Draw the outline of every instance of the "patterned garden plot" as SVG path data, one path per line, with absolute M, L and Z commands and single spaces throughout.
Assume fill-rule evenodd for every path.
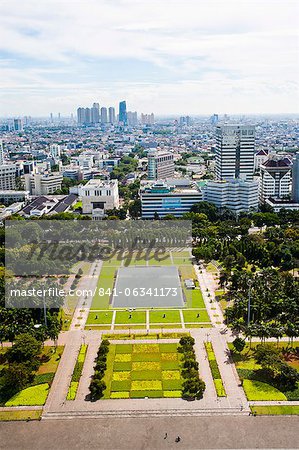
M 115 346 L 114 353 L 113 367 L 111 374 L 110 382 L 108 382 L 109 396 L 107 391 L 105 398 L 140 398 L 149 397 L 153 398 L 170 397 L 181 397 L 181 387 L 180 356 L 177 351 L 177 344 L 166 344 L 119 344 Z

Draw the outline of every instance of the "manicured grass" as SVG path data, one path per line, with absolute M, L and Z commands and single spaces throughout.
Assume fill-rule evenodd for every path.
M 87 319 L 86 324 L 111 324 L 112 320 L 113 312 L 111 311 L 99 311 L 95 312 L 90 312 Z
M 276 401 L 287 400 L 287 398 L 284 394 L 274 387 L 266 383 L 260 382 L 260 381 L 244 379 L 243 384 L 243 388 L 247 398 L 250 401 L 260 401 L 258 400 L 267 401 Z
M 90 310 L 99 309 L 105 309 L 109 307 L 109 303 L 110 297 L 108 294 L 100 295 L 99 293 L 99 289 L 102 288 L 106 291 L 108 289 L 113 290 L 114 277 L 116 272 L 116 267 L 111 267 L 103 266 L 101 269 L 100 275 L 98 279 L 97 285 L 96 292 L 93 298 L 92 304 Z
M 130 312 L 126 311 L 117 311 L 116 314 L 115 324 L 139 324 L 145 324 L 146 320 L 146 315 L 145 311 L 134 311 Z
M 41 419 L 42 409 L 39 410 L 25 410 L 5 411 L 0 411 L 0 421 L 24 421 L 33 420 L 37 420 Z
M 218 271 L 216 267 L 211 263 L 209 263 L 206 267 L 207 272 L 212 273 L 218 273 Z
M 256 396 L 260 400 L 268 400 L 269 394 L 271 390 L 275 398 L 275 393 L 282 398 L 292 401 L 299 400 L 299 383 L 297 383 L 297 388 L 287 391 L 283 389 L 282 391 L 272 386 L 271 381 L 264 376 L 260 366 L 255 362 L 254 353 L 255 347 L 261 343 L 252 341 L 251 346 L 247 342 L 245 347 L 241 353 L 233 352 L 232 356 L 236 366 L 239 376 L 243 379 L 248 391 L 248 395 Z M 279 343 L 270 343 L 266 344 L 274 348 L 287 349 L 289 345 L 285 342 L 281 342 Z M 291 365 L 293 362 L 287 359 L 288 351 L 281 354 L 287 363 Z M 265 385 L 267 391 L 263 396 L 261 386 Z M 233 344 L 229 342 L 228 346 L 232 351 L 234 349 Z M 293 343 L 295 347 L 298 345 L 298 341 Z M 257 383 L 254 385 L 250 384 L 250 382 Z M 263 384 L 259 387 L 258 383 L 262 383 Z M 253 390 L 253 394 L 249 392 Z M 256 386 L 256 389 L 253 387 Z
M 103 339 L 113 340 L 122 339 L 120 340 L 129 339 L 158 339 L 179 339 L 182 337 L 188 336 L 191 334 L 187 333 L 179 332 L 178 333 L 174 332 L 173 333 L 169 332 L 170 333 L 158 333 L 160 334 L 155 333 L 141 334 L 143 333 L 129 334 L 130 333 L 124 334 L 105 334 L 103 335 Z
M 191 257 L 190 253 L 187 251 L 180 251 L 182 252 L 178 251 L 178 252 L 175 251 L 170 252 L 172 253 L 172 257 L 175 258 L 187 258 Z
M 80 348 L 78 356 L 75 364 L 70 383 L 69 388 L 67 395 L 67 400 L 75 400 L 83 368 L 87 350 L 88 346 L 84 344 L 80 346 Z
M 149 397 L 154 398 L 171 397 L 171 392 L 174 392 L 173 397 L 178 397 L 178 392 L 181 392 L 181 386 L 182 384 L 180 366 L 180 356 L 177 351 L 178 344 L 166 343 L 160 343 L 112 344 L 110 343 L 107 359 L 107 369 L 104 376 L 104 380 L 107 387 L 104 393 L 104 399 L 131 398 L 140 398 Z
M 204 300 L 202 296 L 201 290 L 199 288 L 193 289 L 187 289 L 183 284 L 183 290 L 186 300 L 186 306 L 189 308 L 205 308 L 205 305 Z
M 24 389 L 15 395 L 9 400 L 5 404 L 5 406 L 41 406 L 45 404 L 48 395 L 49 387 L 50 386 L 46 383 L 38 385 L 32 386 Z
M 173 260 L 173 264 L 176 266 L 182 266 L 186 265 L 186 266 L 190 265 L 190 261 L 189 257 L 174 257 Z
M 174 323 L 181 323 L 180 314 L 178 310 L 151 310 L 149 320 L 150 318 L 150 324 L 157 323 L 163 323 L 167 324 Z
M 206 310 L 205 309 L 203 310 L 195 309 L 193 310 L 183 310 L 183 315 L 185 323 L 194 322 L 210 322 L 210 319 L 208 314 Z
M 252 412 L 252 413 L 256 413 L 258 415 L 299 415 L 299 406 L 293 405 L 280 405 L 274 406 L 271 405 L 267 406 L 251 406 L 250 408 Z
M 219 369 L 213 347 L 211 342 L 205 342 L 205 347 L 207 354 L 211 372 L 217 396 L 218 397 L 226 397 L 226 392 L 224 387 Z

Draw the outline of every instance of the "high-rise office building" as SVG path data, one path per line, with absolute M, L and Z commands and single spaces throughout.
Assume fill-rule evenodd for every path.
M 87 125 L 91 124 L 91 108 L 85 108 L 85 124 Z
M 17 131 L 22 131 L 23 129 L 22 120 L 20 119 L 14 119 L 14 130 Z
M 148 152 L 148 179 L 153 180 L 163 180 L 173 177 L 174 173 L 174 163 L 173 154 L 164 151 L 160 151 L 155 149 L 150 149 Z
M 141 117 L 141 123 L 144 125 L 153 125 L 155 120 L 154 118 L 154 114 L 153 113 L 149 114 L 143 114 L 142 112 Z
M 299 152 L 297 152 L 293 161 L 292 176 L 292 199 L 295 203 L 299 203 Z
M 249 181 L 253 180 L 254 166 L 255 140 L 255 126 L 241 125 L 225 124 L 216 126 L 216 163 L 215 170 L 217 180 L 223 180 L 234 179 L 238 178 Z
M 138 119 L 136 110 L 135 112 L 128 111 L 127 114 L 127 121 L 128 125 L 132 126 L 136 126 L 138 123 Z
M 101 110 L 101 122 L 102 124 L 106 124 L 108 121 L 107 109 L 106 107 L 102 107 Z
M 290 195 L 291 175 L 291 163 L 289 159 L 285 157 L 285 158 L 272 157 L 260 165 L 260 177 L 259 194 L 260 202 L 263 203 L 269 198 L 281 199 L 286 198 Z
M 121 101 L 119 104 L 119 122 L 125 125 L 127 124 L 127 114 L 126 105 L 126 101 Z
M 109 123 L 114 124 L 115 122 L 115 108 L 113 107 L 109 107 Z
M 100 118 L 99 105 L 98 103 L 93 103 L 93 105 L 91 109 L 91 122 L 92 124 L 96 124 L 100 122 Z
M 217 125 L 218 121 L 219 121 L 219 117 L 218 114 L 213 114 L 210 119 L 211 124 L 213 125 Z
M 85 123 L 85 108 L 81 107 L 80 106 L 77 110 L 77 121 L 79 125 L 84 125 Z

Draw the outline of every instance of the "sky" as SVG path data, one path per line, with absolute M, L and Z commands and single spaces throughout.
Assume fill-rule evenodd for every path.
M 298 90 L 299 70 L 299 1 L 295 0 L 74 0 L 1 0 L 0 55 L 0 117 L 27 116 L 47 116 L 51 113 L 66 115 L 75 114 L 78 106 L 91 106 L 93 102 L 99 102 L 101 106 L 117 106 L 119 101 L 125 99 L 129 110 L 160 115 L 166 114 L 281 113 L 298 113 L 299 97 Z

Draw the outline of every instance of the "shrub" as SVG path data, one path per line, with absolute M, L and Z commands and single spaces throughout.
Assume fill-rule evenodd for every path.
M 104 381 L 102 380 L 96 379 L 92 379 L 92 380 L 89 387 L 91 400 L 93 400 L 94 401 L 103 397 L 103 393 L 106 388 L 106 385 Z
M 236 351 L 240 353 L 241 352 L 242 352 L 246 344 L 244 339 L 243 339 L 239 337 L 238 337 L 233 341 L 233 345 Z

